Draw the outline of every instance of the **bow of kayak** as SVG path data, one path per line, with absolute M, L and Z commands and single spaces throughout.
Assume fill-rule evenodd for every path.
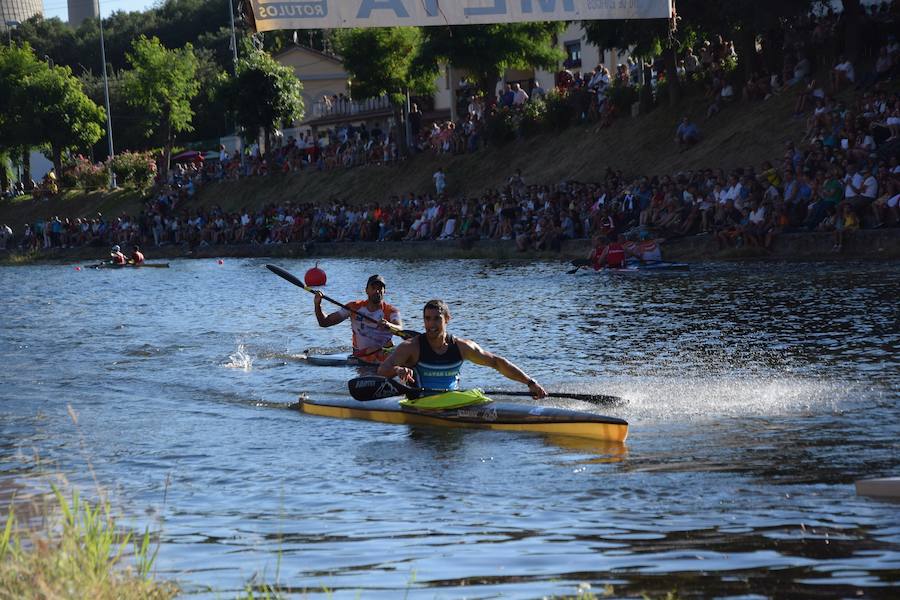
M 625 420 L 582 411 L 513 403 L 495 402 L 446 410 L 428 410 L 401 405 L 399 399 L 393 398 L 363 402 L 345 398 L 313 399 L 300 397 L 299 410 L 308 414 L 336 418 L 370 420 L 384 423 L 531 432 L 568 436 L 621 443 L 625 441 L 628 431 L 628 424 Z

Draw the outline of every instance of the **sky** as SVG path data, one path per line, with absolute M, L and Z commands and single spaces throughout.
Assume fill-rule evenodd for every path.
M 99 0 L 102 14 L 104 18 L 108 17 L 112 12 L 119 11 L 143 11 L 155 5 L 158 0 Z M 58 17 L 64 22 L 68 21 L 68 4 L 67 0 L 43 0 L 44 16 L 46 18 Z M 96 1 L 94 0 L 75 0 L 78 1 Z

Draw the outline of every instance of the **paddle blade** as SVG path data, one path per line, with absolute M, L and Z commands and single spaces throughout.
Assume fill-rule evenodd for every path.
M 289 272 L 275 265 L 267 264 L 266 268 L 277 275 L 299 287 L 306 289 L 307 286 L 298 278 Z
M 591 265 L 591 261 L 587 259 L 575 259 L 571 261 L 571 264 L 576 267 L 583 267 Z
M 577 268 L 566 271 L 566 274 L 574 274 L 581 268 L 579 267 L 575 267 Z
M 363 402 L 404 395 L 408 388 L 390 379 L 378 376 L 365 376 L 352 379 L 348 381 L 348 386 L 350 394 L 354 399 Z

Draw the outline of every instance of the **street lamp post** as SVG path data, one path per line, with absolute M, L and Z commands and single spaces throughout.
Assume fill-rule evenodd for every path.
M 110 177 L 110 189 L 116 189 L 117 185 L 115 173 L 113 169 L 112 162 L 114 155 L 113 135 L 111 117 L 108 80 L 105 50 L 105 45 L 102 22 L 102 16 L 100 8 L 100 0 L 97 0 L 97 7 L 100 38 L 102 67 L 102 71 L 104 83 L 104 95 L 107 118 L 108 145 Z

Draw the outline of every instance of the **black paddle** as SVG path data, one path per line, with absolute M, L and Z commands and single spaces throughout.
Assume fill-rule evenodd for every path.
M 369 401 L 409 394 L 418 395 L 425 393 L 441 393 L 447 390 L 433 390 L 410 387 L 394 379 L 390 379 L 378 376 L 365 376 L 349 380 L 348 385 L 351 396 L 358 401 Z M 561 392 L 549 392 L 548 397 L 564 398 L 579 400 L 599 405 L 619 405 L 624 403 L 623 398 L 607 395 L 582 394 Z M 522 397 L 532 397 L 530 392 L 503 390 L 489 390 L 483 392 L 487 395 L 500 395 Z
M 568 274 L 575 274 L 580 268 L 588 266 L 591 264 L 591 261 L 587 259 L 575 259 L 570 262 L 576 268 L 565 272 Z
M 311 293 L 316 294 L 317 290 L 307 286 L 298 278 L 289 272 L 275 265 L 267 264 L 266 268 L 272 272 L 293 284 L 306 290 Z M 369 321 L 381 325 L 380 321 L 348 307 L 342 303 L 323 294 L 322 298 L 351 312 Z M 412 330 L 402 330 L 393 334 L 405 339 L 409 339 L 420 335 L 420 333 Z

